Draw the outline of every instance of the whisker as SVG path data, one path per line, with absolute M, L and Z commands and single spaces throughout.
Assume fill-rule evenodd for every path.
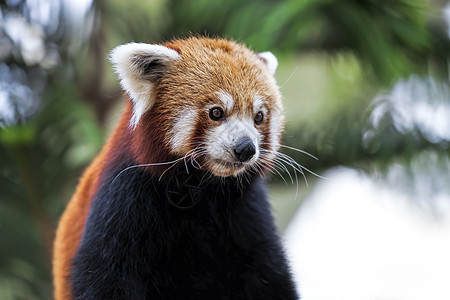
M 164 171 L 160 176 L 158 180 L 159 181 L 161 180 L 164 174 L 179 163 L 181 161 L 178 161 L 172 165 L 164 170 Z
M 280 143 L 280 147 L 281 147 L 295 151 L 306 155 L 316 160 L 320 160 L 317 157 L 308 152 L 304 150 L 303 150 L 293 147 L 281 144 Z
M 287 160 L 291 163 L 295 165 L 302 170 L 304 170 L 317 177 L 323 179 L 328 179 L 312 171 L 300 164 L 291 157 L 289 155 L 276 151 L 264 149 L 261 149 L 265 151 L 261 151 L 274 154 L 278 156 L 282 157 Z M 311 156 L 311 157 L 316 158 L 314 157 L 308 153 L 298 149 L 294 148 L 291 149 L 294 150 L 299 151 L 301 152 Z M 299 170 L 297 170 L 300 172 L 303 172 Z M 284 147 L 288 147 L 290 146 L 286 146 Z
M 306 151 L 296 148 L 285 145 L 280 144 L 281 147 L 289 149 L 294 151 L 299 152 L 308 156 L 316 160 L 320 160 L 315 156 Z
M 289 156 L 285 154 L 275 151 L 274 151 L 263 149 L 264 151 L 261 152 L 271 153 L 276 155 L 274 161 L 275 162 L 279 161 L 279 162 L 284 164 L 285 163 L 289 165 L 290 167 L 294 169 L 294 173 L 296 177 L 296 182 L 298 186 L 298 178 L 296 174 L 296 172 L 297 172 L 301 173 L 304 179 L 307 186 L 309 185 L 306 177 L 304 172 L 303 171 L 303 167 L 299 164 L 293 159 Z
M 175 160 L 174 161 L 157 163 L 151 163 L 135 165 L 127 167 L 118 173 L 115 177 L 111 182 L 112 183 L 124 172 L 130 169 L 134 168 L 143 167 L 154 166 L 158 166 L 172 164 L 178 162 L 184 158 L 179 158 Z
M 278 161 L 276 157 L 274 161 L 270 161 L 266 159 L 265 160 L 266 164 L 273 163 L 272 168 L 273 169 L 279 169 L 279 170 L 284 172 L 287 173 L 291 180 L 292 185 L 294 183 L 293 180 L 293 179 L 289 171 L 283 163 L 283 161 Z
M 295 73 L 297 71 L 298 67 L 298 65 L 291 73 L 287 79 L 280 87 L 280 89 L 288 82 Z
M 299 149 L 297 148 L 282 144 L 279 144 L 279 146 L 284 148 L 289 149 L 294 151 L 299 152 L 308 156 L 316 160 L 320 160 L 317 157 L 310 153 L 304 150 Z M 267 144 L 265 145 L 270 145 L 270 143 L 261 143 L 261 145 Z M 266 150 L 265 148 L 264 150 Z
M 274 163 L 278 166 L 282 168 L 288 175 L 290 177 L 292 185 L 294 183 L 293 180 L 293 179 L 287 167 L 281 162 L 277 160 L 275 160 Z
M 319 178 L 324 179 L 329 179 L 327 178 L 322 176 L 310 170 L 297 162 L 292 158 L 289 156 L 285 154 L 283 154 L 287 159 L 288 157 L 290 161 L 295 164 L 299 167 L 303 169 L 313 175 Z
M 251 170 L 254 170 L 255 168 L 256 173 L 260 176 L 264 178 L 265 178 L 265 175 L 263 170 L 261 166 L 262 165 L 259 161 L 257 162 L 256 162 L 254 166 Z
M 188 156 L 191 162 L 191 165 L 194 167 L 192 163 L 192 158 L 195 153 L 196 148 L 192 149 L 185 154 L 183 158 L 185 166 L 185 168 L 188 175 L 189 173 L 187 162 L 186 159 L 188 158 Z
M 304 169 L 303 166 L 298 163 L 293 159 L 289 156 L 285 154 L 281 153 L 279 153 L 277 159 L 279 159 L 291 166 L 292 168 L 302 174 L 303 177 L 307 186 L 309 186 L 309 184 L 304 171 L 302 170 Z
M 204 182 L 209 181 L 207 180 L 211 179 L 212 175 L 212 173 L 209 173 L 209 176 L 207 172 L 205 172 L 205 173 L 202 177 L 199 183 L 199 188 L 203 183 Z M 206 179 L 205 177 L 208 175 L 208 176 Z
M 186 164 L 186 162 L 185 158 L 189 155 L 191 155 L 191 152 L 194 152 L 194 149 L 193 149 L 189 151 L 183 156 L 185 157 L 181 158 L 180 157 L 180 161 L 182 159 L 184 160 L 187 174 L 189 174 Z M 176 165 L 175 163 L 174 165 L 173 165 L 168 168 L 160 175 L 159 180 L 161 180 L 161 179 L 166 172 Z M 179 162 L 178 160 L 177 164 Z
M 191 155 L 191 160 L 190 158 L 191 164 L 194 168 L 201 169 L 201 165 L 200 164 L 196 159 L 194 155 Z
M 271 173 L 276 172 L 281 178 L 285 183 L 287 185 L 288 185 L 287 181 L 285 179 L 279 171 L 275 168 L 269 168 L 269 170 Z
M 192 150 L 194 150 L 192 154 L 190 154 L 190 161 L 192 166 L 197 169 L 201 169 L 202 167 L 198 161 L 197 162 L 196 157 L 199 157 L 205 154 L 207 150 L 202 147 L 197 147 Z M 194 151 L 198 149 L 199 151 Z M 195 161 L 195 166 L 194 164 Z

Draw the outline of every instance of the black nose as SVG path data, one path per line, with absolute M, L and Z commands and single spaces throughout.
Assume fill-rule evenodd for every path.
M 255 146 L 251 140 L 247 138 L 245 138 L 237 143 L 236 147 L 234 148 L 234 152 L 236 157 L 240 162 L 244 162 L 247 161 L 253 157 L 253 156 L 256 152 Z

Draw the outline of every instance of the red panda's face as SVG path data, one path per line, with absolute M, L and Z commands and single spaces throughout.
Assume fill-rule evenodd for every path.
M 165 45 L 129 44 L 117 47 L 112 53 L 112 59 L 120 76 L 122 85 L 129 94 L 133 102 L 133 116 L 130 121 L 130 130 L 140 126 L 147 126 L 141 117 L 145 114 L 162 117 L 160 123 L 164 151 L 169 152 L 176 157 L 184 157 L 193 167 L 206 170 L 217 176 L 225 177 L 239 174 L 249 170 L 256 172 L 262 172 L 271 166 L 278 150 L 284 120 L 282 112 L 281 97 L 273 76 L 277 63 L 275 57 L 270 53 L 255 54 L 243 46 L 230 41 L 192 38 L 185 40 L 179 40 Z

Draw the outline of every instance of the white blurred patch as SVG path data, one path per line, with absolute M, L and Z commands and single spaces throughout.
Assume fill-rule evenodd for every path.
M 0 63 L 0 126 L 11 126 L 26 120 L 38 111 L 43 101 L 42 96 L 47 80 L 47 75 L 45 71 L 54 68 L 61 63 L 60 50 L 69 55 L 75 53 L 88 37 L 92 31 L 94 19 L 94 10 L 92 10 L 92 0 L 71 1 L 67 0 L 50 1 L 46 0 L 34 0 L 18 1 L 7 1 L 8 5 L 15 8 L 11 10 L 6 9 L 0 11 L 0 20 L 4 33 L 0 38 L 0 60 L 8 63 Z M 29 67 L 22 69 L 11 61 L 20 61 Z
M 450 3 L 448 4 L 447 4 L 443 10 L 443 16 L 447 25 L 447 34 L 450 39 Z
M 450 193 L 445 188 L 429 195 L 441 203 L 441 218 L 435 219 L 419 210 L 410 201 L 409 197 L 397 189 L 388 187 L 375 182 L 364 174 L 350 169 L 340 168 L 325 175 L 330 180 L 323 180 L 318 183 L 313 192 L 305 201 L 287 229 L 285 237 L 288 251 L 303 300 L 376 300 L 380 299 L 399 300 L 421 300 L 425 299 L 442 300 L 450 300 L 450 286 L 448 282 L 450 274 Z
M 30 66 L 38 64 L 43 60 L 46 54 L 46 47 L 44 41 L 45 36 L 43 28 L 38 24 L 29 23 L 24 17 L 14 14 L 10 14 L 5 17 L 4 24 L 5 31 L 9 37 L 13 40 L 14 43 L 20 47 L 20 53 L 25 63 Z
M 416 76 L 412 76 L 407 80 L 401 80 L 397 82 L 389 93 L 378 96 L 374 101 L 375 108 L 373 110 L 370 117 L 372 124 L 376 131 L 379 127 L 381 122 L 386 116 L 390 116 L 396 129 L 401 133 L 406 133 L 415 131 L 419 131 L 427 139 L 433 143 L 438 143 L 442 141 L 450 141 L 450 93 L 448 83 L 442 83 L 438 82 L 431 77 L 423 78 Z
M 14 125 L 21 121 L 24 121 L 36 113 L 41 105 L 43 92 L 46 84 L 46 74 L 40 69 L 33 69 L 27 72 L 15 65 L 9 66 L 0 62 L 0 127 Z
M 14 124 L 16 115 L 14 106 L 13 105 L 12 101 L 9 100 L 9 96 L 8 92 L 4 91 L 0 91 L 0 125 L 2 125 L 2 123 L 6 125 Z

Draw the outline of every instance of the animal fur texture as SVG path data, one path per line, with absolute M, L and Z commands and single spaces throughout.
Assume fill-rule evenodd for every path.
M 90 299 L 298 299 L 297 294 L 270 209 L 263 180 L 265 174 L 272 168 L 279 148 L 284 119 L 280 93 L 273 76 L 278 62 L 271 52 L 255 53 L 244 46 L 229 40 L 192 37 L 157 45 L 132 43 L 116 47 L 110 57 L 128 98 L 125 110 L 117 126 L 99 154 L 85 172 L 59 223 L 54 246 L 54 295 L 57 300 Z

